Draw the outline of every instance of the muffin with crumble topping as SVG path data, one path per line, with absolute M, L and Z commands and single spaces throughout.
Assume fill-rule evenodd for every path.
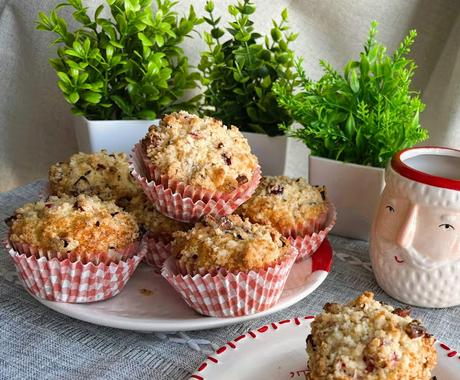
M 76 197 L 59 197 L 51 196 L 45 201 L 40 201 L 26 204 L 17 210 L 10 222 L 10 230 L 9 239 L 14 248 L 18 248 L 24 244 L 34 248 L 38 251 L 40 256 L 44 255 L 49 258 L 56 257 L 63 260 L 90 262 L 94 264 L 116 262 L 127 257 L 124 250 L 139 241 L 139 229 L 134 217 L 124 211 L 112 202 L 105 202 L 94 196 L 80 195 Z
M 311 244 L 315 241 L 320 244 L 335 223 L 335 211 L 331 203 L 326 200 L 326 191 L 325 187 L 312 186 L 303 178 L 290 178 L 286 176 L 266 176 L 262 179 L 253 196 L 238 209 L 237 213 L 255 223 L 271 225 L 291 241 L 299 251 L 299 256 L 303 259 L 315 251 L 311 248 L 318 248 Z M 312 241 L 313 234 L 315 235 Z
M 141 240 L 138 226 L 134 218 L 113 203 L 104 201 L 95 196 L 80 195 L 76 197 L 60 197 L 50 196 L 47 200 L 27 204 L 17 210 L 8 223 L 10 228 L 6 246 L 25 287 L 33 294 L 44 299 L 63 302 L 90 302 L 103 300 L 112 297 L 121 291 L 144 256 L 146 249 L 145 241 Z
M 286 239 L 270 226 L 255 224 L 236 215 L 231 215 L 217 219 L 207 216 L 203 222 L 196 224 L 190 231 L 174 233 L 172 252 L 174 256 L 166 261 L 162 274 L 183 297 L 188 304 L 201 314 L 216 316 L 237 316 L 250 314 L 262 311 L 272 306 L 278 301 L 289 273 L 295 260 L 296 254 Z
M 128 164 L 128 156 L 124 153 L 108 153 L 105 149 L 99 152 L 90 154 L 84 153 L 78 153 L 71 156 L 68 160 L 52 165 L 49 170 L 49 182 L 52 195 L 63 196 L 63 195 L 76 196 L 80 194 L 92 195 L 96 195 L 103 200 L 108 201 L 115 201 L 118 206 L 125 207 L 133 197 L 142 192 L 131 177 Z
M 434 345 L 434 338 L 427 333 L 420 321 L 411 318 L 409 309 L 394 308 L 374 300 L 374 295 L 370 292 L 365 292 L 353 301 L 345 305 L 333 304 L 326 304 L 322 313 L 317 316 L 311 325 L 312 329 L 307 339 L 308 366 L 309 371 L 306 379 L 313 380 L 340 379 L 345 380 L 359 379 L 366 380 L 431 380 L 431 370 L 436 366 L 436 351 Z
M 207 117 L 202 118 L 182 111 L 164 116 L 159 126 L 151 126 L 146 136 L 135 148 L 132 168 L 134 177 L 137 178 L 145 192 L 161 212 L 173 218 L 184 221 L 195 221 L 205 215 L 223 216 L 231 213 L 252 194 L 260 179 L 260 170 L 256 156 L 252 154 L 248 142 L 235 126 L 227 127 L 219 120 Z

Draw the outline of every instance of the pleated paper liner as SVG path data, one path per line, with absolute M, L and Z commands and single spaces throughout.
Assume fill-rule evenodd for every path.
M 110 263 L 100 262 L 96 264 L 92 262 L 84 263 L 80 260 L 72 261 L 68 258 L 60 260 L 56 252 L 46 252 L 38 250 L 25 244 L 20 245 L 20 251 L 15 250 L 7 240 L 5 246 L 14 263 L 20 279 L 26 289 L 35 296 L 51 301 L 74 303 L 85 303 L 105 300 L 118 294 L 124 287 L 145 255 L 147 247 L 145 239 L 140 244 L 134 245 L 138 248 L 134 253 L 131 249 L 128 256 L 121 254 L 122 260 Z
M 176 220 L 184 222 L 195 222 L 207 215 L 212 215 L 216 217 L 226 216 L 232 213 L 253 194 L 260 181 L 261 177 L 260 167 L 256 168 L 251 179 L 233 191 L 228 193 L 207 191 L 208 190 L 186 184 L 161 174 L 156 167 L 147 162 L 140 143 L 134 147 L 130 162 L 131 173 L 140 185 L 148 198 L 152 201 L 158 211 L 167 216 Z M 149 167 L 145 167 L 148 163 Z
M 61 261 L 68 259 L 72 262 L 80 261 L 84 264 L 88 263 L 92 263 L 96 265 L 103 264 L 108 265 L 113 262 L 125 261 L 135 255 L 140 250 L 141 240 L 133 243 L 121 250 L 110 249 L 108 252 L 98 253 L 90 253 L 92 254 L 69 252 L 63 253 L 61 252 L 41 250 L 24 243 L 12 242 L 10 241 L 9 243 L 13 249 L 28 256 L 32 255 L 38 258 L 44 257 L 49 260 L 55 258 Z
M 147 264 L 154 268 L 155 272 L 160 273 L 163 263 L 170 257 L 171 253 L 171 249 L 172 237 L 168 238 L 164 236 L 160 236 L 149 233 L 147 236 L 147 251 L 144 260 Z
M 280 231 L 284 236 L 288 238 L 290 242 L 298 251 L 297 262 L 307 259 L 320 247 L 322 243 L 334 226 L 336 222 L 337 215 L 335 207 L 331 202 L 327 202 L 327 212 L 316 219 L 307 220 L 303 223 L 291 228 Z
M 170 257 L 165 262 L 162 269 L 162 275 L 182 297 L 189 306 L 202 315 L 218 317 L 233 317 L 254 314 L 270 308 L 278 302 L 297 254 L 296 249 L 291 249 L 290 253 L 281 261 L 263 270 L 233 273 L 220 269 L 206 274 L 204 270 L 198 270 L 197 274 L 182 274 L 188 268 L 180 268 L 175 257 Z

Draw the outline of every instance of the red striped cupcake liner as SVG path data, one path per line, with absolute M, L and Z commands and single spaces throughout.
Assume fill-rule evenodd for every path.
M 328 209 L 326 213 L 315 220 L 309 220 L 293 228 L 281 231 L 281 232 L 297 250 L 298 254 L 296 262 L 302 261 L 308 258 L 320 247 L 322 243 L 334 226 L 336 222 L 337 215 L 335 207 L 331 202 L 328 202 Z
M 278 302 L 297 254 L 293 248 L 286 258 L 275 265 L 262 270 L 234 273 L 221 269 L 213 273 L 199 274 L 180 274 L 186 268 L 179 268 L 175 258 L 171 257 L 166 260 L 163 266 L 161 274 L 182 297 L 189 306 L 202 315 L 218 317 L 232 317 L 248 315 L 260 312 L 270 308 Z
M 144 260 L 148 265 L 154 268 L 155 272 L 160 273 L 163 264 L 171 255 L 172 238 L 168 239 L 162 236 L 156 236 L 152 234 L 147 234 L 147 251 Z
M 221 217 L 231 214 L 253 194 L 261 179 L 261 173 L 259 165 L 255 170 L 251 180 L 229 193 L 215 192 L 189 185 L 179 181 L 172 179 L 165 175 L 161 175 L 158 169 L 149 162 L 145 156 L 140 143 L 137 143 L 133 149 L 133 153 L 130 160 L 130 168 L 132 176 L 137 180 L 146 195 L 153 203 L 158 211 L 167 216 L 173 219 L 184 222 L 195 222 L 207 215 L 212 215 L 216 217 Z
M 62 260 L 58 259 L 56 253 L 52 252 L 37 254 L 38 250 L 22 243 L 20 252 L 15 250 L 9 241 L 4 242 L 6 248 L 13 261 L 20 279 L 24 287 L 33 295 L 51 301 L 74 303 L 85 303 L 105 300 L 118 294 L 124 287 L 145 255 L 147 247 L 144 238 L 137 247 L 137 251 L 125 260 L 117 262 L 95 264 L 91 262 L 85 264 L 81 261 Z

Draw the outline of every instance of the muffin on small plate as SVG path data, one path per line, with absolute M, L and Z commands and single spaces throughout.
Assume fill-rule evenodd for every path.
M 251 152 L 248 142 L 235 126 L 227 127 L 219 120 L 207 117 L 203 118 L 183 111 L 166 115 L 161 121 L 159 126 L 151 126 L 145 138 L 134 147 L 131 167 L 132 173 L 146 194 L 160 212 L 179 221 L 190 222 L 196 221 L 206 215 L 223 216 L 232 213 L 237 207 L 251 196 L 260 180 L 260 170 L 257 158 Z
M 359 379 L 366 380 L 432 380 L 431 373 L 437 361 L 433 338 L 422 325 L 420 321 L 411 318 L 409 309 L 394 308 L 374 300 L 374 295 L 370 292 L 365 292 L 353 301 L 345 305 L 327 303 L 324 307 L 324 311 L 315 318 L 311 325 L 312 329 L 311 333 L 307 338 L 308 368 L 307 379 L 312 380 L 340 379 L 345 380 Z
M 144 260 L 159 273 L 164 262 L 171 255 L 171 245 L 173 238 L 173 233 L 179 231 L 185 231 L 192 226 L 186 223 L 180 222 L 165 216 L 156 210 L 153 204 L 147 198 L 143 193 L 136 195 L 125 209 L 132 215 L 133 215 L 137 222 L 146 232 L 147 252 Z
M 162 274 L 168 281 L 182 296 L 187 304 L 203 315 L 226 317 L 246 315 L 259 312 L 271 307 L 278 301 L 297 254 L 285 237 L 269 226 L 254 224 L 235 215 L 231 215 L 217 219 L 207 216 L 203 222 L 197 224 L 188 232 L 177 232 L 173 234 L 175 238 L 172 249 L 174 257 L 168 259 L 162 269 Z
M 63 196 L 63 195 L 76 196 L 80 194 L 92 195 L 96 195 L 103 200 L 108 201 L 114 201 L 119 207 L 126 207 L 132 198 L 141 192 L 139 188 L 131 177 L 128 164 L 128 156 L 124 153 L 113 153 L 109 154 L 105 149 L 99 152 L 90 154 L 84 153 L 78 153 L 71 156 L 68 160 L 52 165 L 49 170 L 49 182 L 52 195 Z
M 26 288 L 35 295 L 50 300 L 69 302 L 91 302 L 109 298 L 119 293 L 126 283 L 145 254 L 146 246 L 139 233 L 139 229 L 135 219 L 112 202 L 105 202 L 94 196 L 80 195 L 76 197 L 50 197 L 45 201 L 29 203 L 18 209 L 9 220 L 9 233 L 6 245 Z
M 326 200 L 326 189 L 322 187 L 311 186 L 304 178 L 290 178 L 286 176 L 264 176 L 251 198 L 238 208 L 237 213 L 255 223 L 270 225 L 290 240 L 299 252 L 298 260 L 306 258 L 312 254 L 320 245 L 335 224 L 336 214 L 334 206 Z

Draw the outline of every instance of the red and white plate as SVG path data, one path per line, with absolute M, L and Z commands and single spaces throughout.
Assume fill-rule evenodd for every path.
M 273 380 L 286 380 L 295 379 L 304 380 L 307 372 L 306 367 L 306 355 L 305 344 L 306 338 L 311 330 L 310 326 L 313 316 L 307 316 L 268 324 L 235 338 L 217 350 L 204 361 L 190 378 L 194 380 L 212 380 L 216 379 L 223 380 L 252 380 L 256 379 Z M 443 343 L 435 342 L 438 355 L 438 364 L 432 374 L 439 380 L 458 380 L 460 372 L 460 357 L 458 353 Z
M 167 282 L 149 266 L 143 265 L 138 268 L 124 289 L 116 296 L 105 301 L 83 304 L 59 303 L 37 298 L 44 305 L 56 311 L 74 318 L 95 324 L 124 329 L 147 332 L 158 331 L 183 331 L 215 328 L 233 324 L 264 316 L 284 309 L 296 303 L 310 294 L 324 281 L 330 270 L 332 262 L 332 249 L 327 238 L 312 257 L 302 262 L 295 263 L 288 277 L 285 287 L 278 303 L 271 308 L 260 313 L 240 317 L 228 318 L 206 317 L 199 314 L 189 307 Z

